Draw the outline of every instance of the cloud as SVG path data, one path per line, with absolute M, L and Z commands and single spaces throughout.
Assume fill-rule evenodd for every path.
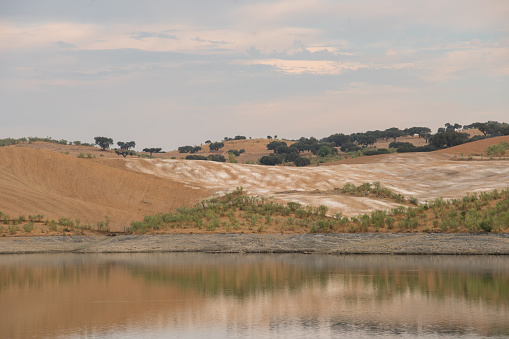
M 355 132 L 367 129 L 390 127 L 398 120 L 404 128 L 408 124 L 437 125 L 445 120 L 468 123 L 481 118 L 503 121 L 509 107 L 507 98 L 509 70 L 509 3 L 505 0 L 354 0 L 309 0 L 197 1 L 122 0 L 71 2 L 65 0 L 29 1 L 0 2 L 0 51 L 2 58 L 0 77 L 1 102 L 6 111 L 12 111 L 11 120 L 0 127 L 9 132 L 31 120 L 46 120 L 45 126 L 58 125 L 67 130 L 74 124 L 101 119 L 104 129 L 115 131 L 119 120 L 127 116 L 133 123 L 126 123 L 125 128 L 163 146 L 183 140 L 202 140 L 205 133 L 213 133 L 223 137 L 235 126 L 254 136 L 273 134 L 298 137 L 311 134 L 323 136 L 330 132 Z M 154 134 L 139 128 L 147 114 L 160 123 L 156 126 L 163 136 L 156 142 Z M 177 126 L 168 142 L 167 126 Z
M 191 39 L 198 42 L 202 42 L 217 45 L 221 45 L 228 44 L 228 42 L 224 41 L 223 41 L 205 40 L 198 37 Z
M 178 37 L 174 35 L 170 35 L 166 33 L 154 32 L 146 32 L 140 31 L 138 32 L 128 33 L 128 34 L 132 39 L 139 40 L 144 40 L 148 38 L 171 39 L 177 40 L 179 39 Z
M 55 45 L 61 48 L 69 49 L 70 48 L 75 48 L 76 46 L 72 44 L 62 41 L 58 41 L 54 42 Z
M 509 47 L 493 48 L 485 48 L 452 50 L 448 52 L 442 57 L 430 60 L 426 63 L 422 63 L 419 67 L 424 71 L 423 78 L 432 82 L 441 82 L 452 79 L 465 78 L 475 76 L 496 77 L 505 76 L 509 76 Z

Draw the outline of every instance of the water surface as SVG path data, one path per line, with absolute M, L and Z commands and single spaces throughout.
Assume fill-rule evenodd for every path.
M 509 256 L 424 256 L 354 255 L 336 256 L 291 254 L 259 255 L 180 253 L 157 254 L 66 254 L 0 255 L 0 338 L 59 337 L 63 338 L 142 337 L 208 338 L 239 337 L 273 338 L 346 337 L 353 338 L 379 336 L 405 338 L 417 337 L 434 338 L 509 336 Z

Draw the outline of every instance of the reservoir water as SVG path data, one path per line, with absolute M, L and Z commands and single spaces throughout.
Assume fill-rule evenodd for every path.
M 454 338 L 509 337 L 509 256 L 421 256 L 355 255 L 336 256 L 293 254 L 245 254 L 160 253 L 156 254 L 41 254 L 0 256 L 0 338 L 300 338 L 366 338 L 375 336 L 391 338 Z

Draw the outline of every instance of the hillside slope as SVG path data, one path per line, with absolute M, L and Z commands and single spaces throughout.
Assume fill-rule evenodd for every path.
M 440 197 L 449 198 L 461 197 L 468 192 L 476 192 L 509 186 L 509 162 L 504 160 L 482 161 L 460 161 L 451 159 L 451 155 L 473 149 L 484 148 L 489 144 L 505 141 L 507 137 L 483 140 L 434 153 L 417 153 L 391 154 L 351 159 L 327 166 L 301 168 L 282 166 L 266 166 L 166 159 L 120 158 L 82 158 L 50 151 L 20 147 L 0 147 L 0 210 L 14 218 L 19 215 L 42 214 L 51 219 L 66 217 L 81 220 L 81 224 L 102 221 L 107 214 L 112 220 L 112 230 L 122 230 L 133 220 L 141 220 L 145 215 L 171 211 L 181 206 L 189 206 L 217 192 L 222 192 L 242 186 L 248 194 L 272 197 L 284 202 L 294 201 L 313 206 L 326 205 L 331 213 L 340 212 L 348 216 L 398 206 L 394 201 L 344 195 L 334 188 L 342 188 L 347 183 L 359 184 L 378 181 L 396 193 L 417 198 L 420 202 Z
M 395 192 L 407 196 L 412 196 L 421 201 L 430 200 L 441 197 L 448 198 L 460 197 L 467 193 L 509 187 L 509 167 L 507 161 L 457 161 L 441 154 L 419 153 L 377 155 L 376 161 L 356 164 L 340 164 L 332 166 L 308 167 L 301 168 L 281 166 L 266 166 L 163 159 L 128 159 L 126 165 L 130 169 L 199 187 L 205 187 L 215 191 L 230 189 L 242 186 L 248 193 L 268 197 L 273 196 L 280 201 L 294 201 L 315 206 L 322 205 L 328 206 L 330 211 L 343 212 L 346 216 L 369 212 L 375 209 L 388 209 L 396 206 L 395 202 L 365 197 L 355 197 L 342 194 L 334 188 L 341 188 L 347 183 L 359 184 L 377 181 Z M 363 157 L 367 159 L 375 157 Z
M 130 171 L 124 168 L 122 160 L 106 159 L 82 159 L 53 152 L 16 147 L 5 147 L 0 149 L 0 211 L 16 218 L 20 215 L 41 214 L 50 219 L 56 219 L 62 217 L 79 218 L 82 224 L 103 221 L 105 216 L 111 217 L 111 230 L 121 230 L 133 220 L 138 220 L 149 214 L 173 210 L 179 206 L 192 204 L 212 194 L 208 190 L 191 188 L 181 183 L 144 174 Z M 108 165 L 107 162 L 121 162 Z

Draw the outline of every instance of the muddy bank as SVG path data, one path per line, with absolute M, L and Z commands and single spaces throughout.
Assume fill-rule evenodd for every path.
M 149 235 L 93 236 L 61 236 L 0 238 L 0 254 L 65 252 L 82 253 L 122 253 L 145 252 L 199 252 L 222 253 L 309 253 L 332 254 L 467 254 L 492 255 L 509 254 L 509 234 L 386 234 L 367 233 L 363 234 L 310 234 L 288 235 L 278 234 L 274 235 L 260 234 L 207 234 L 185 235 Z

